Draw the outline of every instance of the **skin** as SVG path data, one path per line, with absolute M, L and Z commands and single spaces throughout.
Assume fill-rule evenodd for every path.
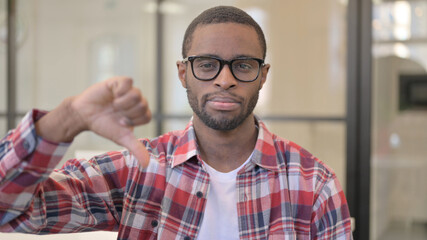
M 84 131 L 92 131 L 99 135 L 127 148 L 138 160 L 143 168 L 148 165 L 149 157 L 148 153 L 143 144 L 138 141 L 133 133 L 134 126 L 144 124 L 149 122 L 151 118 L 151 113 L 146 100 L 142 95 L 139 89 L 134 87 L 132 79 L 125 77 L 114 77 L 102 82 L 95 84 L 77 96 L 67 98 L 57 107 L 51 111 L 34 124 L 38 135 L 47 140 L 53 142 L 70 142 L 80 133 Z
M 195 79 L 191 72 L 190 66 L 179 61 L 177 64 L 179 77 L 183 87 L 187 89 L 190 104 L 193 109 L 203 111 L 212 119 L 218 121 L 220 126 L 226 121 L 238 118 L 242 119 L 237 126 L 227 130 L 215 129 L 208 126 L 195 113 L 193 120 L 202 159 L 219 171 L 228 172 L 240 166 L 249 156 L 254 148 L 257 135 L 251 105 L 255 105 L 259 91 L 265 82 L 269 68 L 268 64 L 261 69 L 261 73 L 256 81 L 248 83 L 237 81 L 232 75 L 227 65 L 215 80 L 205 82 Z M 57 107 L 35 123 L 36 132 L 41 137 L 52 142 L 70 142 L 80 133 L 84 131 L 91 131 L 128 149 L 138 160 L 142 167 L 147 167 L 149 160 L 149 153 L 133 134 L 133 127 L 150 122 L 151 112 L 147 102 L 140 90 L 133 86 L 132 79 L 125 77 L 114 77 L 102 82 L 95 84 L 80 94 L 66 99 Z M 214 55 L 229 60 L 239 56 L 244 56 L 262 58 L 262 51 L 255 30 L 245 25 L 230 23 L 223 23 L 210 25 L 199 26 L 193 34 L 193 41 L 187 55 L 200 55 L 205 54 Z
M 196 79 L 191 72 L 191 65 L 178 61 L 177 65 L 179 77 L 183 87 L 187 89 L 188 98 L 194 112 L 193 120 L 202 159 L 218 171 L 227 172 L 237 168 L 249 157 L 253 150 L 256 142 L 257 132 L 252 111 L 257 99 L 259 91 L 265 83 L 269 68 L 268 64 L 262 68 L 258 79 L 253 82 L 241 82 L 234 78 L 229 68 L 225 66 L 217 78 L 210 81 L 201 81 Z M 222 23 L 216 24 L 204 25 L 197 27 L 193 35 L 193 40 L 187 56 L 198 55 L 212 55 L 228 60 L 241 56 L 262 58 L 262 49 L 254 29 L 245 25 L 233 23 Z M 230 129 L 218 127 L 225 122 L 244 117 L 240 124 Z M 203 112 L 218 123 L 216 129 L 209 125 L 198 112 Z

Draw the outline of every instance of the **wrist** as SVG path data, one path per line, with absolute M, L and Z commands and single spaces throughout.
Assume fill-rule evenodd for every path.
M 35 123 L 36 132 L 42 138 L 52 142 L 72 142 L 75 136 L 87 129 L 79 114 L 74 110 L 72 104 L 75 97 L 69 97 L 64 100 L 59 106 L 47 114 Z

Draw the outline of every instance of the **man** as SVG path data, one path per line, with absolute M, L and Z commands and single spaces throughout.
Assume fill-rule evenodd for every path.
M 350 220 L 346 199 L 335 175 L 329 168 L 302 148 L 269 132 L 264 124 L 252 114 L 258 99 L 258 94 L 266 80 L 270 65 L 264 63 L 266 48 L 263 32 L 256 22 L 242 10 L 232 7 L 216 7 L 203 12 L 188 26 L 183 43 L 183 60 L 177 62 L 178 74 L 183 87 L 187 89 L 188 100 L 194 112 L 193 117 L 185 130 L 171 132 L 154 139 L 137 140 L 132 132 L 134 126 L 147 123 L 151 117 L 147 102 L 129 78 L 118 77 L 96 84 L 77 96 L 68 98 L 49 114 L 35 110 L 28 114 L 18 127 L 7 135 L 0 144 L 0 230 L 39 233 L 73 232 L 97 230 L 118 230 L 118 239 L 351 239 Z M 70 160 L 59 170 L 52 170 L 76 135 L 88 129 L 125 147 L 128 151 L 110 152 L 89 160 Z

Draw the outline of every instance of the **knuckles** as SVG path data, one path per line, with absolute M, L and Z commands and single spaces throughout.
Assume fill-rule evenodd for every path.
M 133 89 L 128 93 L 128 97 L 129 101 L 135 104 L 139 103 L 137 102 L 142 102 L 144 99 L 142 95 L 140 90 L 135 88 Z

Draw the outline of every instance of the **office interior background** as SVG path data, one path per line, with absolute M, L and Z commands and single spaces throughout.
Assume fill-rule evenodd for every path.
M 427 239 L 427 190 L 425 186 L 427 164 L 427 0 L 396 1 L 388 0 L 237 0 L 219 1 L 197 0 L 0 0 L 0 133 L 3 137 L 32 108 L 51 110 L 66 97 L 75 95 L 94 83 L 116 75 L 130 76 L 148 99 L 154 115 L 150 123 L 135 129 L 136 136 L 152 138 L 168 131 L 185 127 L 191 116 L 185 90 L 181 87 L 177 74 L 175 62 L 181 59 L 181 45 L 184 32 L 190 21 L 203 10 L 216 5 L 233 5 L 245 10 L 264 28 L 268 49 L 266 61 L 271 64 L 270 74 L 255 111 L 275 133 L 301 145 L 334 169 L 346 193 L 352 215 L 355 219 L 354 239 Z M 97 153 L 122 148 L 91 133 L 83 133 L 75 139 L 65 158 L 89 157 Z M 0 233 L 1 239 L 57 239 L 58 236 L 32 236 Z M 115 233 L 95 233 L 90 236 L 115 239 Z M 87 234 L 61 236 L 61 239 L 87 239 Z

